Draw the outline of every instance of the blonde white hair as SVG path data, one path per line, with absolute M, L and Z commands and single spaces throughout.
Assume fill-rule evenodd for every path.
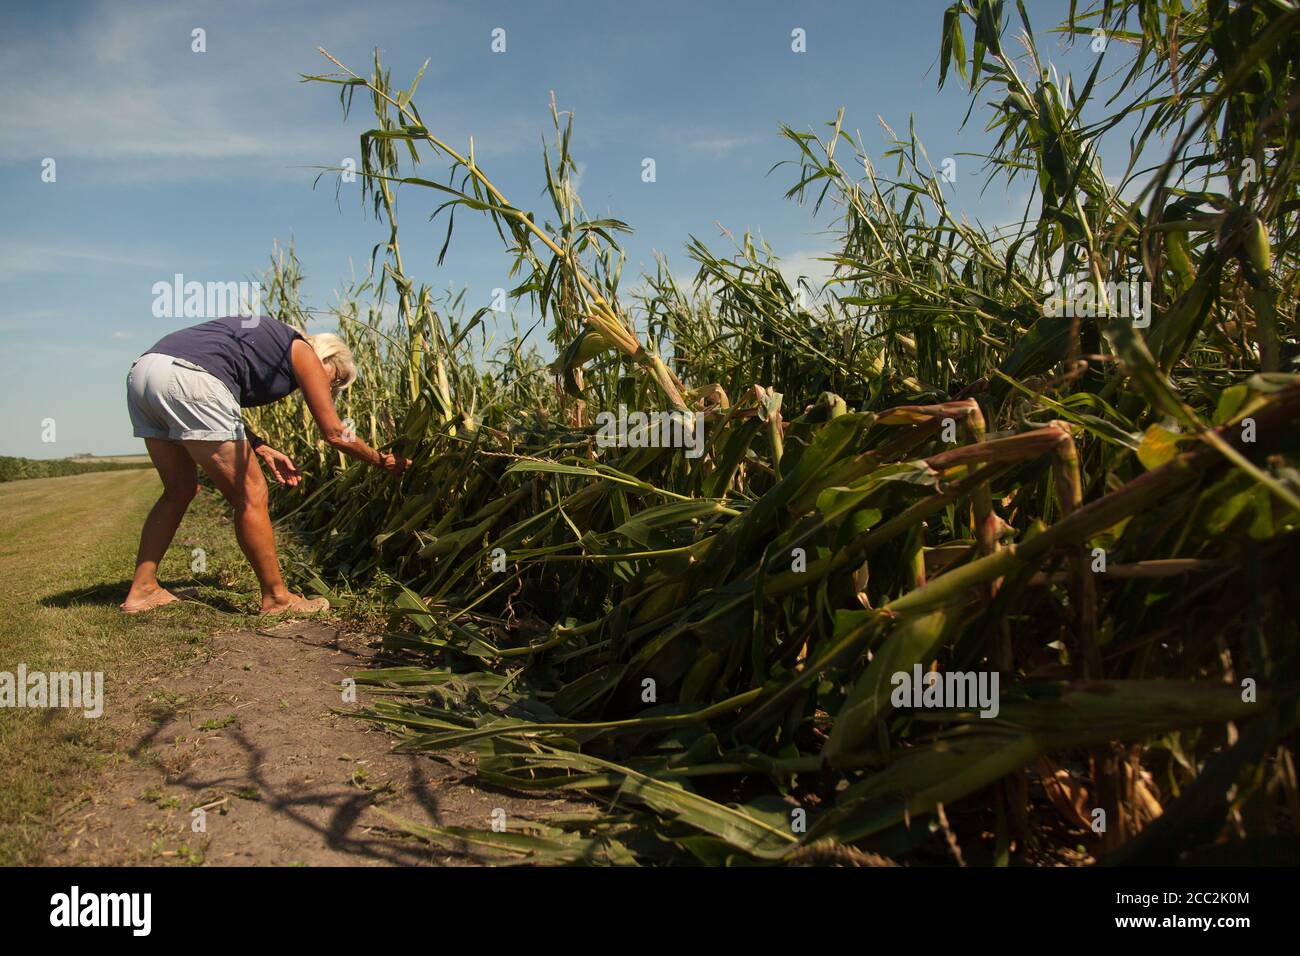
M 330 366 L 343 378 L 342 382 L 335 386 L 338 389 L 346 388 L 356 380 L 358 374 L 353 355 L 348 345 L 336 334 L 325 332 L 306 336 L 304 337 L 324 366 Z

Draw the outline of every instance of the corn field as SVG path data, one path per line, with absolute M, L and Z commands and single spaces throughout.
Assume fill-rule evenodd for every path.
M 788 281 L 770 250 L 746 235 L 722 255 L 689 237 L 693 284 L 660 267 L 630 283 L 623 275 L 622 221 L 588 218 L 576 190 L 573 117 L 552 105 L 553 143 L 542 153 L 547 209 L 525 210 L 507 199 L 538 184 L 503 183 L 421 120 L 414 81 L 399 88 L 378 58 L 361 74 L 336 60 L 308 81 L 331 86 L 345 113 L 365 103 L 374 121 L 360 139 L 364 201 L 392 231 L 333 311 L 362 372 L 339 406 L 363 439 L 413 460 L 398 482 L 318 444 L 302 405 L 263 408 L 250 422 L 306 472 L 305 492 L 281 490 L 275 508 L 311 551 L 310 581 L 337 602 L 366 587 L 387 595 L 393 667 L 356 674 L 373 692 L 360 716 L 389 726 L 406 751 L 474 751 L 482 781 L 505 789 L 580 792 L 594 809 L 482 830 L 392 822 L 433 844 L 469 845 L 491 861 L 620 864 L 1027 864 L 1259 862 L 1296 851 L 1300 810 L 1294 759 L 1300 644 L 1295 592 L 1300 551 L 1300 344 L 1296 228 L 1300 215 L 1300 10 L 1290 1 L 1118 0 L 1075 11 L 1059 30 L 1076 43 L 1107 42 L 1082 83 L 1041 61 L 1024 4 L 958 0 L 937 21 L 940 85 L 963 83 L 972 114 L 996 135 L 982 175 L 1034 191 L 1019 226 L 991 234 L 959 215 L 916 130 L 894 133 L 878 157 L 836 117 L 819 130 L 781 129 L 790 156 L 770 180 L 835 228 L 834 276 L 823 291 Z M 511 258 L 513 298 L 544 319 L 551 351 L 488 336 L 492 313 L 430 290 L 435 262 L 407 262 L 398 240 L 398 194 L 413 223 L 452 243 L 457 216 L 487 216 Z M 895 697 L 896 674 L 995 674 L 999 706 L 909 706 Z M 634 430 L 614 445 L 599 440 L 601 415 L 623 407 L 703 428 L 703 449 L 692 457 Z M 276 319 L 306 323 L 293 250 L 278 252 L 266 282 Z M 1102 175 L 1102 146 L 1127 162 L 1120 176 Z

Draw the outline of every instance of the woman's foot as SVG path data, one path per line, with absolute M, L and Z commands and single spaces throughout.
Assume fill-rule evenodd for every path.
M 133 587 L 125 600 L 119 606 L 121 612 L 131 614 L 138 613 L 181 600 L 159 584 L 145 587 Z
M 275 615 L 284 613 L 301 614 L 311 614 L 321 612 L 329 609 L 329 601 L 325 598 L 310 599 L 291 593 L 280 599 L 270 598 L 263 598 L 260 614 L 265 615 Z

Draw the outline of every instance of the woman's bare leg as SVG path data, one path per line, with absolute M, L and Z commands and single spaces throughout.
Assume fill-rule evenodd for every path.
M 310 601 L 287 590 L 281 575 L 268 508 L 268 489 L 260 466 L 247 441 L 184 441 L 185 449 L 232 505 L 236 535 L 240 546 L 258 578 L 262 595 L 261 613 L 289 610 L 309 611 L 327 608 L 329 603 L 321 599 Z
M 191 501 L 197 492 L 197 473 L 194 462 L 181 444 L 160 439 L 145 439 L 149 455 L 163 483 L 163 493 L 149 513 L 142 529 L 136 568 L 129 593 L 119 608 L 128 613 L 136 613 L 179 600 L 160 585 L 157 578 L 158 566 L 170 545 Z

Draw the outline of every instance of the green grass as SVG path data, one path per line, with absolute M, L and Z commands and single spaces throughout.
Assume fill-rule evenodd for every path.
M 0 848 L 0 865 L 39 863 L 39 845 L 61 797 L 114 752 L 116 720 L 145 678 L 170 671 L 204 652 L 205 635 L 239 622 L 207 604 L 187 602 L 130 618 L 116 609 L 128 588 L 141 523 L 160 490 L 153 470 L 125 470 L 0 485 L 0 602 L 0 670 L 13 672 L 21 662 L 31 670 L 101 670 L 104 675 L 104 718 L 91 720 L 62 711 L 13 710 L 0 717 Z M 205 489 L 192 506 L 162 567 L 164 585 L 197 587 L 199 596 L 217 607 L 245 609 L 255 592 L 250 572 L 237 549 L 224 502 Z M 206 549 L 207 573 L 191 574 L 192 548 Z

